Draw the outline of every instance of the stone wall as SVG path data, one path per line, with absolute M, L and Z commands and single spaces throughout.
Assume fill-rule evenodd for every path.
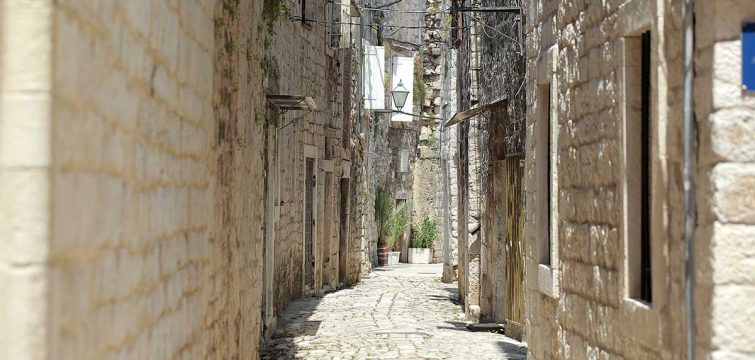
M 3 4 L 3 15 L 17 22 L 4 36 L 19 42 L 3 42 L 12 61 L 3 62 L 3 72 L 20 77 L 3 77 L 3 128 L 21 130 L 13 138 L 29 151 L 2 151 L 10 170 L 2 176 L 6 189 L 28 189 L 33 196 L 21 202 L 3 202 L 5 213 L 18 213 L 14 224 L 4 223 L 3 238 L 27 237 L 21 263 L 33 265 L 17 273 L 13 267 L 19 261 L 2 262 L 3 278 L 7 274 L 12 285 L 10 303 L 1 304 L 3 325 L 9 313 L 18 318 L 18 328 L 0 328 L 2 341 L 11 341 L 0 350 L 6 358 L 81 358 L 254 357 L 258 353 L 260 318 L 261 255 L 262 188 L 261 127 L 252 121 L 254 112 L 264 107 L 259 69 L 262 44 L 261 3 L 252 1 L 156 1 L 96 2 L 72 1 L 20 1 Z M 18 98 L 11 91 L 21 89 L 27 94 Z
M 661 332 L 679 313 L 680 302 L 671 302 L 675 307 L 657 307 L 670 299 L 670 294 L 654 294 L 654 306 L 648 307 L 624 295 L 623 214 L 623 109 L 626 102 L 623 89 L 623 54 L 620 50 L 625 37 L 655 27 L 653 42 L 662 44 L 666 35 L 662 30 L 664 20 L 661 2 L 633 0 L 603 5 L 595 2 L 568 5 L 564 2 L 532 2 L 527 10 L 527 109 L 527 157 L 525 186 L 527 207 L 526 238 L 527 333 L 530 356 L 535 359 L 559 357 L 620 356 L 627 358 L 666 358 L 684 349 L 668 347 L 674 337 L 683 336 L 683 332 Z M 546 194 L 538 191 L 540 181 L 554 187 L 555 222 L 551 229 L 543 223 L 552 212 L 537 205 Z M 537 166 L 549 159 L 555 160 L 555 179 Z M 680 276 L 672 275 L 669 284 L 672 293 L 682 285 Z M 656 79 L 661 110 L 665 79 Z M 666 67 L 665 58 L 660 56 L 654 67 L 664 74 Z M 540 89 L 543 84 L 551 84 L 550 104 Z M 669 268 L 668 274 L 684 274 L 678 259 L 674 268 Z M 542 143 L 552 140 L 552 153 L 545 152 Z M 540 132 L 551 118 L 551 133 Z M 667 255 L 657 254 L 659 262 L 668 263 Z M 549 236 L 553 239 L 551 251 L 545 249 Z M 656 197 L 666 202 L 672 194 Z M 548 259 L 550 265 L 541 265 L 543 256 Z M 656 54 L 663 54 L 662 48 L 656 47 Z M 546 115 L 550 105 L 552 115 Z
M 480 224 L 481 206 L 480 200 L 481 192 L 481 143 L 482 135 L 480 118 L 474 117 L 457 124 L 456 139 L 457 156 L 454 160 L 457 164 L 456 176 L 458 196 L 457 238 L 458 242 L 458 280 L 460 299 L 463 303 L 466 315 L 471 318 L 477 316 L 479 307 L 479 251 L 472 248 L 479 249 L 479 232 L 471 233 Z M 457 47 L 457 107 L 458 111 L 470 110 L 478 105 L 479 36 L 470 15 L 464 12 L 451 14 L 456 17 L 455 27 L 468 29 L 457 33 L 457 38 L 451 40 Z
M 456 160 L 458 156 L 456 144 L 457 134 L 457 127 L 453 127 L 444 127 L 439 130 L 439 136 L 440 156 L 439 169 L 441 173 L 441 189 L 439 193 L 441 197 L 438 203 L 440 207 L 439 216 L 441 227 L 441 236 L 440 243 L 443 259 L 443 273 L 442 280 L 447 283 L 456 279 L 456 272 L 455 268 L 458 264 L 458 181 L 457 173 L 458 165 Z M 441 96 L 447 99 L 446 105 L 442 110 L 441 115 L 443 119 L 448 119 L 456 112 L 458 101 L 456 88 L 457 78 L 457 54 L 455 49 L 449 49 L 444 55 L 445 75 L 442 82 L 441 89 Z
M 479 143 L 480 192 L 482 234 L 480 250 L 480 322 L 491 322 L 504 323 L 504 312 L 506 285 L 505 262 L 516 263 L 514 246 L 507 247 L 506 242 L 521 238 L 506 233 L 508 211 L 506 184 L 512 183 L 506 177 L 505 163 L 508 158 L 524 156 L 525 122 L 526 105 L 525 100 L 525 73 L 523 33 L 523 15 L 515 12 L 469 14 L 479 38 L 478 73 L 479 79 L 478 99 L 481 105 L 493 103 L 505 98 L 506 102 L 478 116 L 480 120 Z M 495 1 L 483 0 L 479 6 L 488 7 L 504 6 L 515 7 L 520 1 L 502 0 Z
M 48 274 L 47 259 L 49 248 L 51 214 L 49 208 L 52 195 L 50 173 L 53 166 L 51 138 L 53 134 L 51 109 L 53 101 L 52 62 L 54 50 L 51 29 L 55 12 L 52 1 L 25 1 L 3 2 L 0 6 L 0 20 L 5 28 L 0 34 L 0 141 L 0 242 L 4 249 L 0 257 L 0 313 L 0 358 L 13 359 L 45 359 L 51 354 L 46 347 L 49 336 L 46 326 L 48 307 Z
M 424 27 L 418 67 L 415 72 L 419 82 L 415 88 L 422 89 L 425 96 L 415 95 L 422 98 L 415 101 L 420 104 L 419 109 L 423 115 L 437 118 L 422 120 L 433 124 L 421 127 L 420 132 L 415 179 L 414 209 L 412 222 L 416 227 L 426 216 L 436 220 L 440 237 L 433 246 L 433 262 L 437 263 L 444 262 L 444 246 L 450 247 L 446 261 L 451 267 L 453 263 L 452 254 L 456 248 L 457 242 L 452 230 L 446 231 L 446 225 L 450 223 L 456 226 L 455 220 L 448 220 L 452 216 L 456 217 L 455 210 L 443 211 L 453 205 L 455 209 L 455 199 L 451 200 L 449 190 L 456 191 L 456 186 L 447 184 L 446 179 L 451 179 L 448 175 L 448 164 L 455 165 L 444 161 L 443 152 L 448 152 L 448 141 L 441 138 L 445 136 L 442 125 L 456 110 L 455 92 L 448 85 L 455 82 L 455 71 L 451 63 L 456 58 L 450 55 L 448 45 L 450 30 L 449 15 L 443 10 L 451 5 L 449 1 L 426 0 L 427 11 L 424 17 Z M 453 181 L 455 185 L 455 175 Z
M 342 178 L 345 168 L 359 170 L 361 159 L 352 163 L 352 154 L 358 157 L 363 155 L 351 150 L 358 148 L 359 141 L 352 142 L 352 131 L 344 131 L 344 126 L 353 129 L 353 123 L 343 122 L 348 117 L 361 127 L 354 102 L 361 84 L 357 65 L 362 59 L 354 49 L 331 47 L 323 39 L 325 13 L 317 10 L 312 13 L 313 21 L 303 22 L 299 19 L 300 8 L 298 3 L 289 3 L 290 18 L 284 17 L 273 26 L 265 62 L 268 93 L 312 97 L 317 107 L 316 111 L 286 111 L 277 113 L 268 120 L 272 124 L 277 124 L 280 168 L 280 217 L 276 226 L 275 259 L 275 310 L 279 314 L 293 299 L 336 289 L 343 284 L 358 282 L 358 266 L 350 265 L 345 279 L 340 278 L 339 269 L 340 249 L 339 245 L 341 220 L 353 225 L 352 216 L 342 219 L 341 214 Z M 314 158 L 316 170 L 314 250 L 315 264 L 314 274 L 315 283 L 311 293 L 303 293 L 304 230 L 303 223 L 305 161 L 307 157 Z M 350 251 L 359 239 L 348 233 L 346 256 L 353 262 L 358 250 Z M 358 183 L 349 183 L 346 192 L 352 200 L 361 194 Z M 314 9 L 325 9 L 326 0 L 307 2 Z M 359 34 L 351 34 L 352 46 L 360 42 Z
M 555 1 L 531 1 L 527 6 L 527 121 L 526 170 L 527 232 L 526 270 L 529 359 L 557 358 L 616 357 L 636 359 L 686 357 L 685 259 L 682 160 L 682 64 L 681 1 L 628 0 L 609 3 Z M 753 324 L 752 306 L 744 303 L 752 294 L 752 270 L 747 238 L 752 238 L 753 188 L 751 164 L 753 101 L 741 88 L 741 23 L 755 17 L 755 6 L 745 1 L 696 2 L 695 105 L 697 124 L 696 204 L 698 209 L 694 248 L 697 357 L 704 358 L 749 358 L 755 351 L 752 337 L 746 329 Z M 631 132 L 625 123 L 630 93 L 626 75 L 632 65 L 630 38 L 650 29 L 651 33 L 651 89 L 652 203 L 652 302 L 631 299 L 628 288 L 629 234 L 636 220 L 626 215 L 626 138 Z M 538 189 L 538 182 L 548 181 L 536 165 L 550 157 L 555 160 L 556 220 L 555 241 L 548 266 L 542 264 L 545 210 L 536 205 L 544 195 Z M 545 103 L 539 85 L 551 83 L 551 113 L 557 126 L 548 136 L 540 136 Z M 556 141 L 553 155 L 543 152 L 542 141 L 550 136 Z
M 413 208 L 413 202 L 414 172 L 417 164 L 416 151 L 418 140 L 418 125 L 411 123 L 394 122 L 390 120 L 390 114 L 372 113 L 370 130 L 371 136 L 369 143 L 370 149 L 368 153 L 370 177 L 368 181 L 373 217 L 366 220 L 375 223 L 374 203 L 378 188 L 386 189 L 393 192 L 394 199 L 401 199 L 406 200 L 410 215 Z M 395 251 L 402 251 L 401 262 L 407 262 L 408 236 L 405 236 L 403 241 L 395 245 Z M 407 172 L 400 172 L 400 156 L 402 151 L 409 151 L 409 166 Z M 373 265 L 377 265 L 377 255 L 376 250 L 377 240 L 377 228 L 375 227 L 371 241 Z
M 741 91 L 742 48 L 740 38 L 743 23 L 755 21 L 755 3 L 750 1 L 724 0 L 713 2 L 696 2 L 696 53 L 695 106 L 699 135 L 697 186 L 698 225 L 696 230 L 695 257 L 697 283 L 695 297 L 698 316 L 697 342 L 698 358 L 750 358 L 755 356 L 755 335 L 749 330 L 755 323 L 755 310 L 751 304 L 755 291 L 755 255 L 753 251 L 755 234 L 755 95 Z M 674 56 L 674 62 L 669 62 L 669 69 L 681 67 L 679 56 Z M 669 102 L 678 108 L 679 96 L 669 96 Z M 673 209 L 677 219 L 681 219 L 683 215 L 677 205 Z
M 424 31 L 421 27 L 424 22 L 424 16 L 422 13 L 426 8 L 426 0 L 403 0 L 383 9 L 387 11 L 377 11 L 381 19 L 382 25 L 377 36 L 383 40 L 387 40 L 400 46 L 416 49 L 421 45 L 421 39 Z M 378 6 L 389 2 L 373 0 L 373 6 Z

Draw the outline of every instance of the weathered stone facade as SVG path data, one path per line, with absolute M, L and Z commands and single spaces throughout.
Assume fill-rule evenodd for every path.
M 527 61 L 526 232 L 527 336 L 530 358 L 687 358 L 687 310 L 685 304 L 685 261 L 683 189 L 682 58 L 681 1 L 626 0 L 613 2 L 529 1 L 527 5 Z M 753 323 L 752 291 L 754 271 L 749 239 L 753 239 L 753 180 L 751 143 L 755 143 L 751 125 L 755 110 L 752 96 L 740 90 L 742 22 L 755 19 L 755 4 L 747 1 L 695 1 L 694 98 L 697 127 L 695 174 L 697 213 L 694 241 L 694 263 L 695 347 L 698 358 L 749 358 L 755 354 L 753 334 L 748 329 Z M 650 249 L 652 301 L 638 301 L 631 292 L 633 253 L 632 230 L 639 226 L 636 217 L 628 216 L 632 173 L 627 167 L 633 133 L 632 100 L 636 53 L 633 43 L 645 30 L 650 32 L 649 136 L 639 141 L 650 141 L 651 243 Z M 538 183 L 552 185 L 551 211 L 541 206 L 546 195 Z M 550 158 L 554 169 L 549 175 L 537 166 Z M 543 222 L 549 217 L 556 220 L 549 229 Z M 550 133 L 542 128 L 550 118 Z M 543 142 L 551 141 L 551 154 Z M 550 252 L 546 249 L 548 238 L 552 239 Z
M 118 2 L 63 1 L 15 1 L 3 3 L 2 16 L 8 28 L 3 41 L 2 126 L 4 135 L 2 180 L 4 189 L 2 237 L 11 248 L 1 262 L 3 297 L 0 307 L 0 352 L 3 358 L 26 359 L 46 358 L 165 357 L 213 358 L 252 357 L 257 354 L 260 324 L 259 297 L 260 288 L 262 197 L 261 147 L 262 128 L 249 119 L 264 106 L 261 74 L 255 70 L 261 62 L 261 3 L 254 1 L 140 1 Z
M 357 176 L 356 181 L 365 181 L 362 175 L 363 148 L 357 131 L 363 126 L 359 120 L 359 97 L 361 85 L 359 73 L 361 37 L 357 18 L 351 16 L 353 6 L 347 5 L 335 9 L 346 19 L 352 19 L 357 26 L 345 26 L 341 32 L 341 40 L 324 44 L 322 35 L 325 28 L 326 12 L 313 11 L 310 18 L 303 20 L 298 16 L 283 18 L 274 25 L 265 61 L 268 95 L 290 95 L 311 97 L 317 106 L 317 111 L 300 111 L 271 109 L 267 116 L 267 128 L 277 140 L 268 151 L 276 151 L 269 164 L 277 164 L 278 173 L 274 175 L 278 188 L 272 192 L 276 209 L 270 208 L 274 225 L 274 268 L 271 280 L 273 289 L 274 316 L 283 311 L 291 300 L 334 290 L 359 281 L 360 231 L 359 219 L 363 184 L 351 180 L 352 169 Z M 312 159 L 314 166 L 313 212 L 314 216 L 313 237 L 314 284 L 305 285 L 305 161 Z M 306 2 L 314 9 L 325 9 L 333 4 L 324 0 Z M 288 3 L 289 13 L 301 14 L 301 3 Z M 275 167 L 267 166 L 268 171 L 273 171 Z
M 523 289 L 521 272 L 523 264 L 523 228 L 521 224 L 524 209 L 521 164 L 524 159 L 525 121 L 526 108 L 525 97 L 525 69 L 523 35 L 524 20 L 521 10 L 517 11 L 518 1 L 483 1 L 478 2 L 480 7 L 511 7 L 513 11 L 484 13 L 471 13 L 467 15 L 477 35 L 476 65 L 478 81 L 477 94 L 479 105 L 483 106 L 505 100 L 479 116 L 479 172 L 481 212 L 480 266 L 479 285 L 480 322 L 489 322 L 505 324 L 506 334 L 521 340 L 523 329 Z
M 364 181 L 360 85 L 361 36 L 324 47 L 321 30 L 325 15 L 315 11 L 310 25 L 284 17 L 274 6 L 285 6 L 293 13 L 298 2 L 231 0 L 100 2 L 74 1 L 14 1 L 2 4 L 3 42 L 0 127 L 2 134 L 0 181 L 3 185 L 0 232 L 8 250 L 0 259 L 0 315 L 0 356 L 13 359 L 70 358 L 256 358 L 263 330 L 274 328 L 276 311 L 281 311 L 291 299 L 303 296 L 302 188 L 305 156 L 316 159 L 315 294 L 359 281 L 359 217 Z M 319 107 L 314 113 L 278 112 L 265 95 L 310 95 Z M 339 9 L 357 25 L 344 28 L 360 30 L 359 17 L 348 3 Z M 324 9 L 325 0 L 310 3 Z
M 457 193 L 455 168 L 457 163 L 447 161 L 449 151 L 455 151 L 455 145 L 446 139 L 448 131 L 456 130 L 442 128 L 442 123 L 454 114 L 456 107 L 456 90 L 449 85 L 456 85 L 455 64 L 456 58 L 449 47 L 450 29 L 449 14 L 443 10 L 450 6 L 450 1 L 427 0 L 422 43 L 420 52 L 421 82 L 417 85 L 424 90 L 424 95 L 420 102 L 421 114 L 436 118 L 430 126 L 423 126 L 420 133 L 415 180 L 415 210 L 413 216 L 413 224 L 419 224 L 425 216 L 436 220 L 440 236 L 433 248 L 433 262 L 446 262 L 445 282 L 455 278 L 453 267 L 458 256 L 456 234 L 456 219 Z M 448 175 L 452 170 L 454 175 Z

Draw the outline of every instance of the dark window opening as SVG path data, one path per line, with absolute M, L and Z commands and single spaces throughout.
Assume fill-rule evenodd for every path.
M 301 20 L 302 24 L 308 27 L 312 27 L 314 18 L 312 15 L 312 9 L 308 8 L 307 5 L 307 1 L 305 0 L 300 0 L 301 8 Z
M 641 172 L 641 215 L 640 284 L 640 299 L 647 302 L 652 302 L 651 254 L 651 174 L 652 161 L 651 156 L 651 135 L 650 131 L 651 109 L 650 101 L 651 89 L 651 41 L 650 32 L 644 32 L 641 37 L 641 121 L 641 159 L 642 163 Z
M 553 194 L 552 163 L 552 141 L 551 136 L 552 132 L 551 115 L 551 87 L 549 83 L 545 88 L 545 99 L 546 123 L 545 123 L 547 134 L 546 166 L 547 198 L 546 216 L 547 232 L 547 252 L 544 264 L 549 265 L 551 264 L 551 256 L 553 244 L 552 228 L 553 228 L 551 213 L 554 211 L 552 198 Z

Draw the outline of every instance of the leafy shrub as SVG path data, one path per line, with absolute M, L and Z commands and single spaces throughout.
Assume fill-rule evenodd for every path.
M 387 243 L 389 247 L 393 247 L 396 242 L 403 234 L 409 224 L 409 220 L 406 203 L 401 203 L 394 208 L 390 223 L 389 228 L 387 239 Z
M 418 228 L 412 227 L 412 234 L 410 243 L 410 247 L 415 248 L 432 248 L 432 247 L 439 237 L 439 233 L 436 221 L 428 216 L 425 216 L 419 225 Z
M 392 191 L 382 188 L 378 188 L 375 202 L 375 212 L 378 229 L 378 243 L 386 244 L 391 248 L 404 232 L 409 223 L 407 207 L 406 202 L 396 205 L 392 195 Z

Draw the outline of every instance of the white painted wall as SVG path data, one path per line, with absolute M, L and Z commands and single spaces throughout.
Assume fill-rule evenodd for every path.
M 409 92 L 405 105 L 402 109 L 402 112 L 413 113 L 413 93 L 414 71 L 414 57 L 393 56 L 393 58 L 391 90 L 398 86 L 399 82 L 402 81 L 403 85 Z M 404 114 L 393 114 L 392 121 L 407 122 L 411 122 L 414 118 L 410 115 Z M 392 100 L 391 103 L 391 110 L 398 110 Z
M 365 40 L 365 52 L 363 78 L 364 93 L 365 109 L 385 109 L 385 86 L 384 82 L 385 66 L 385 49 L 381 46 L 372 46 Z

